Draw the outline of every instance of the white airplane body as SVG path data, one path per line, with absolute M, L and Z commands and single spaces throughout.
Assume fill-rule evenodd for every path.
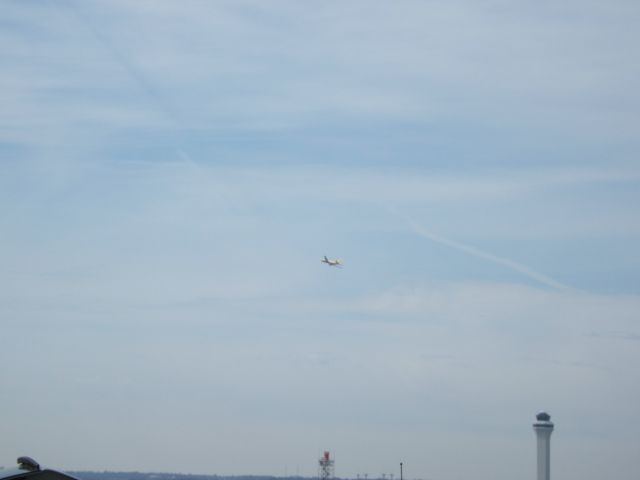
M 322 263 L 326 263 L 328 266 L 337 267 L 342 267 L 342 263 L 340 259 L 328 259 L 325 255 L 323 260 L 321 260 Z

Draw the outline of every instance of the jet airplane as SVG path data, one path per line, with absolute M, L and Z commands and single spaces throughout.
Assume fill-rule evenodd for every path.
M 322 263 L 326 263 L 329 266 L 342 268 L 342 263 L 340 259 L 328 259 L 326 255 L 325 255 L 323 260 L 321 260 Z

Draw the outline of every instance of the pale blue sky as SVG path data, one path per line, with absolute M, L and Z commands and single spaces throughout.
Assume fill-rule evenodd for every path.
M 640 235 L 639 92 L 640 7 L 636 2 L 366 1 L 2 1 L 0 13 L 0 333 L 0 406 L 4 414 L 0 464 L 8 465 L 25 453 L 54 468 L 232 474 L 315 475 L 317 458 L 325 448 L 335 454 L 338 477 L 396 472 L 403 460 L 407 477 L 437 480 L 535 478 L 533 415 L 546 408 L 558 426 L 553 438 L 553 473 L 568 480 L 631 477 L 637 473 L 640 340 Z M 344 269 L 330 269 L 319 262 L 324 254 L 344 259 Z

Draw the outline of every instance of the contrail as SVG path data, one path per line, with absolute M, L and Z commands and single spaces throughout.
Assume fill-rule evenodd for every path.
M 406 221 L 410 225 L 414 232 L 423 237 L 475 257 L 487 260 L 506 267 L 512 270 L 522 274 L 547 286 L 560 290 L 573 290 L 573 288 L 517 262 L 481 250 L 475 247 L 452 240 L 430 232 L 410 218 L 397 212 L 392 209 L 388 209 L 390 212 Z
M 179 116 L 175 110 L 143 74 L 122 52 L 107 35 L 103 33 L 93 20 L 73 1 L 66 3 L 67 7 L 91 34 L 96 42 L 105 49 L 114 61 L 121 67 L 140 90 L 145 93 L 147 97 L 156 108 L 167 119 L 172 123 L 175 128 L 179 130 L 181 126 Z M 185 163 L 192 167 L 198 167 L 198 163 L 178 145 L 174 147 L 176 155 Z M 58 5 L 54 3 L 56 8 L 61 9 Z
M 177 147 L 176 150 L 177 155 L 180 157 L 183 162 L 193 167 L 198 168 L 199 166 L 192 158 L 188 153 L 181 148 Z
M 75 1 L 71 1 L 64 4 L 68 10 L 70 10 L 90 33 L 94 39 L 127 74 L 141 91 L 143 91 L 155 106 L 167 118 L 176 125 L 178 124 L 178 116 L 175 111 L 171 108 L 163 97 L 156 89 L 146 78 L 139 69 L 132 64 L 129 60 L 107 35 L 103 33 L 90 16 L 85 13 L 81 7 L 77 5 Z M 57 4 L 54 5 L 59 8 Z

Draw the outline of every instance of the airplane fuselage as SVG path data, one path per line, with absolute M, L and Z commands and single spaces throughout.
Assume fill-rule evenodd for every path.
M 325 256 L 323 260 L 320 261 L 323 263 L 325 263 L 330 266 L 338 267 L 342 265 L 340 260 L 338 259 L 329 259 Z

